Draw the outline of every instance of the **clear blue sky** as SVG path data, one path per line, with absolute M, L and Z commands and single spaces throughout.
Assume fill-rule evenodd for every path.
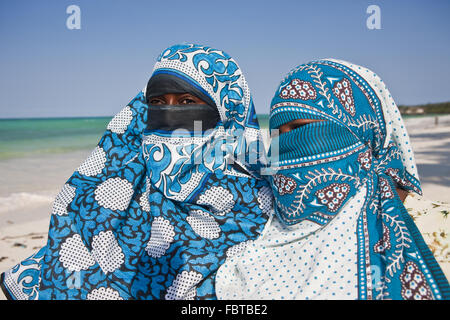
M 181 42 L 192 42 L 209 45 L 225 51 L 235 58 L 246 75 L 259 113 L 268 113 L 270 100 L 282 76 L 295 66 L 313 59 L 332 57 L 346 60 L 369 67 L 383 78 L 399 104 L 415 104 L 450 101 L 450 0 L 418 1 L 393 0 L 389 1 L 316 0 L 300 1 L 233 0 L 210 1 L 71 0 L 0 0 L 0 118 L 19 117 L 107 116 L 114 114 L 145 86 L 157 56 L 166 46 Z M 369 30 L 366 26 L 366 9 L 371 3 L 381 7 L 381 30 Z M 66 29 L 67 8 L 71 3 L 81 7 L 81 30 Z

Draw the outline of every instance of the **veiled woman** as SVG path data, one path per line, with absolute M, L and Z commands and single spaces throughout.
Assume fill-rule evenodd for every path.
M 238 250 L 241 242 L 256 238 L 265 224 L 271 204 L 270 186 L 259 176 L 260 162 L 257 154 L 264 154 L 250 92 L 243 74 L 234 60 L 222 51 L 199 45 L 185 44 L 173 46 L 163 51 L 158 59 L 146 88 L 112 119 L 98 145 L 85 162 L 77 169 L 64 186 L 54 202 L 47 245 L 34 255 L 2 274 L 1 286 L 8 297 L 14 299 L 215 299 L 214 279 L 217 268 L 224 260 Z
M 274 172 L 271 183 L 274 194 L 276 215 L 267 226 L 262 237 L 253 242 L 249 242 L 241 254 L 227 260 L 217 273 L 216 288 L 218 298 L 226 299 L 450 299 L 449 283 L 398 196 L 412 192 L 421 193 L 419 180 L 410 141 L 397 107 L 383 81 L 371 70 L 344 61 L 332 60 L 320 60 L 298 66 L 283 79 L 271 103 L 270 127 L 280 131 L 271 148 L 272 165 Z

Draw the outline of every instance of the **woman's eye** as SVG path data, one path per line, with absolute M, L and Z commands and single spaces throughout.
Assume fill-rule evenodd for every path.
M 303 123 L 299 124 L 294 124 L 291 126 L 291 130 L 297 129 L 298 128 L 307 124 L 308 123 Z
M 163 100 L 159 99 L 152 99 L 148 102 L 153 105 L 158 105 L 165 104 L 165 102 Z
M 279 130 L 279 134 L 281 134 L 289 132 L 307 124 L 308 123 L 293 123 L 291 124 L 285 125 L 280 127 Z
M 195 104 L 196 102 L 196 101 L 190 98 L 184 98 L 180 101 L 182 105 L 183 104 Z

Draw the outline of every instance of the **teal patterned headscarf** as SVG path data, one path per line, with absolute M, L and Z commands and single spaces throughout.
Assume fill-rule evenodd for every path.
M 450 295 L 448 282 L 396 192 L 396 187 L 421 194 L 420 185 L 411 145 L 403 122 L 397 107 L 383 81 L 370 70 L 347 62 L 335 60 L 320 60 L 298 66 L 283 79 L 271 103 L 270 128 L 275 129 L 295 119 L 314 119 L 319 121 L 310 123 L 278 136 L 274 141 L 279 143 L 278 159 L 271 166 L 277 171 L 271 178 L 277 217 L 287 225 L 295 225 L 307 220 L 316 223 L 316 231 L 325 226 L 339 214 L 347 203 L 358 194 L 364 193 L 364 203 L 350 210 L 358 210 L 357 235 L 358 299 L 448 299 Z

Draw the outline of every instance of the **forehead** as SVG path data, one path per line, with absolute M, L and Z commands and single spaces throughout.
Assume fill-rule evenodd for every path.
M 172 96 L 176 97 L 185 96 L 191 96 L 195 98 L 197 98 L 196 96 L 188 92 L 183 92 L 185 93 L 165 93 L 158 96 L 152 97 L 155 98 L 167 96 Z

